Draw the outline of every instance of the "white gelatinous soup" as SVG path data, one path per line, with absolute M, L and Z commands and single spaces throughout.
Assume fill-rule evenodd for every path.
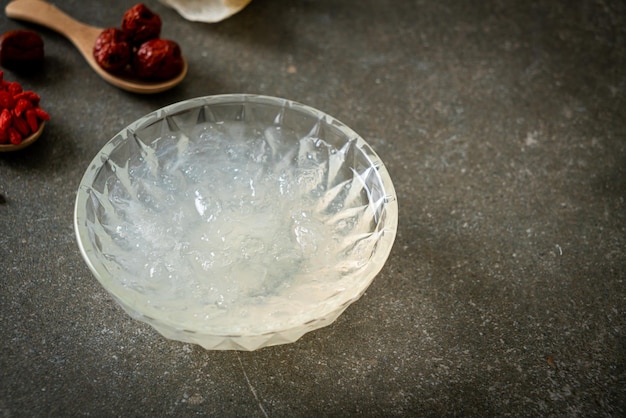
M 101 222 L 108 238 L 100 241 L 104 264 L 127 289 L 134 291 L 155 311 L 167 311 L 172 321 L 180 321 L 191 329 L 236 332 L 265 332 L 278 325 L 298 324 L 323 312 L 327 303 L 355 280 L 358 272 L 367 262 L 376 245 L 376 208 L 381 202 L 373 199 L 364 183 L 372 167 L 359 172 L 345 162 L 353 152 L 354 143 L 348 142 L 339 149 L 319 138 L 309 137 L 293 142 L 289 132 L 278 126 L 256 128 L 235 122 L 199 124 L 192 135 L 179 134 L 161 137 L 147 151 L 136 155 L 107 182 L 105 194 L 96 197 L 111 209 Z M 312 307 L 310 300 L 327 301 Z

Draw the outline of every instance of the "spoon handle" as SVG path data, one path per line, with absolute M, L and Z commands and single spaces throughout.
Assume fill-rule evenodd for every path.
M 43 0 L 15 0 L 6 5 L 5 12 L 8 17 L 41 25 L 53 30 L 63 35 L 73 43 L 85 57 L 91 56 L 94 42 L 102 29 L 87 25 L 74 19 L 53 5 Z

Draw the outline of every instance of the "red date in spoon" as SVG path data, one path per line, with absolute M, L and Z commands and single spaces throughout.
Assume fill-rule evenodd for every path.
M 107 71 L 100 66 L 94 57 L 93 51 L 96 40 L 104 29 L 84 24 L 74 19 L 53 5 L 42 0 L 14 0 L 7 5 L 5 9 L 6 15 L 11 18 L 38 24 L 53 30 L 63 35 L 73 43 L 94 71 L 109 83 L 117 87 L 131 92 L 147 94 L 158 93 L 169 89 L 177 85 L 185 78 L 187 71 L 187 62 L 181 54 L 182 68 L 178 74 L 166 80 L 157 80 L 153 81 L 141 80 L 124 75 L 118 75 Z

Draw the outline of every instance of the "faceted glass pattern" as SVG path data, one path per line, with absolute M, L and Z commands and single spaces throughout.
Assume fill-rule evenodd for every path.
M 165 107 L 134 122 L 111 139 L 89 165 L 78 189 L 75 210 L 75 227 L 80 251 L 95 277 L 132 317 L 150 324 L 167 338 L 198 344 L 207 349 L 249 350 L 297 341 L 304 333 L 330 324 L 365 291 L 386 262 L 395 238 L 398 220 L 396 195 L 386 167 L 366 142 L 352 130 L 329 115 L 293 101 L 257 95 L 221 95 L 193 99 Z M 222 229 L 242 229 L 242 236 L 228 246 L 201 231 L 221 215 L 223 219 Z M 273 272 L 274 261 L 262 257 L 277 259 L 296 246 L 301 258 Z M 239 218 L 225 217 L 226 207 L 247 198 L 248 209 L 236 208 Z M 265 244 L 255 238 L 256 228 L 277 230 Z M 274 193 L 260 201 L 261 185 Z M 319 260 L 312 264 L 303 254 Z M 315 240 L 328 235 L 328 243 Z M 253 212 L 244 219 L 241 211 Z M 282 222 L 281 210 L 288 214 Z

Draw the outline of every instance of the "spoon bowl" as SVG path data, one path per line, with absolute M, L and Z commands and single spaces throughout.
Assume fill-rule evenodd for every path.
M 14 0 L 7 5 L 5 9 L 6 15 L 11 18 L 26 21 L 44 26 L 63 35 L 71 41 L 94 71 L 107 82 L 121 89 L 135 93 L 146 94 L 158 93 L 169 89 L 177 85 L 185 78 L 187 71 L 187 62 L 183 57 L 183 68 L 179 75 L 169 80 L 155 82 L 145 81 L 114 75 L 104 70 L 96 61 L 93 55 L 93 49 L 96 39 L 104 29 L 84 24 L 71 17 L 53 5 L 42 0 Z
M 22 140 L 19 144 L 0 144 L 0 152 L 10 152 L 19 150 L 24 148 L 34 143 L 41 135 L 44 129 L 45 122 L 42 121 L 40 124 L 38 129 L 30 135 Z

